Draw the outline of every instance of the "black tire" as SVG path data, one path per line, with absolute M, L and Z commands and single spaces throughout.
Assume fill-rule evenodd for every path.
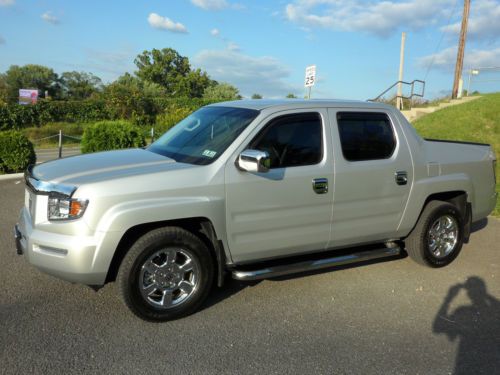
M 212 287 L 214 275 L 214 262 L 209 250 L 205 244 L 196 236 L 190 232 L 178 227 L 165 227 L 150 231 L 139 238 L 131 247 L 121 263 L 117 277 L 117 281 L 124 303 L 133 313 L 142 319 L 149 321 L 167 321 L 187 316 L 197 310 L 207 297 Z M 197 267 L 188 272 L 196 273 L 196 287 L 193 287 L 189 295 L 177 306 L 165 306 L 155 305 L 161 300 L 162 290 L 158 289 L 149 297 L 144 295 L 144 280 L 154 280 L 151 284 L 153 288 L 157 285 L 155 277 L 144 271 L 146 264 L 151 264 L 151 259 L 159 259 L 160 255 L 155 255 L 163 252 L 174 251 L 174 260 L 187 254 Z M 175 283 L 171 275 L 162 274 L 162 287 L 169 282 Z M 171 292 L 169 297 L 175 302 L 175 292 Z M 179 289 L 177 294 L 188 295 L 183 290 Z M 166 257 L 165 264 L 169 262 Z
M 461 214 L 457 207 L 447 202 L 441 201 L 430 201 L 425 207 L 414 229 L 405 240 L 405 247 L 408 254 L 413 260 L 422 265 L 436 268 L 445 266 L 451 263 L 459 254 L 463 245 L 464 235 L 464 222 Z M 445 255 L 436 256 L 431 250 L 432 240 L 429 232 L 438 219 L 448 217 L 454 219 L 458 230 L 456 237 L 456 242 L 449 252 Z

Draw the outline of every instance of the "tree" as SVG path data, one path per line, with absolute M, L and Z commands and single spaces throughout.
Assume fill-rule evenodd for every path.
M 255 93 L 250 97 L 253 99 L 261 99 L 263 98 L 262 95 L 258 94 L 259 93 Z
M 188 58 L 180 55 L 176 50 L 169 48 L 165 48 L 161 50 L 155 49 L 149 51 L 145 51 L 137 57 L 134 61 L 138 69 L 136 74 L 140 79 L 158 84 L 166 89 L 166 94 L 170 96 L 199 97 L 203 95 L 205 89 L 215 83 L 209 77 L 206 72 L 202 72 L 200 69 L 192 70 Z
M 13 65 L 4 73 L 4 79 L 7 86 L 7 100 L 11 103 L 17 103 L 19 95 L 19 89 L 38 89 L 43 93 L 48 92 L 50 96 L 58 98 L 60 96 L 61 88 L 58 81 L 58 75 L 50 68 L 43 66 L 30 64 L 22 66 Z
M 0 105 L 5 104 L 7 103 L 8 99 L 8 87 L 5 79 L 5 75 L 4 74 L 0 74 Z
M 205 89 L 203 96 L 203 98 L 210 100 L 220 100 L 224 101 L 237 100 L 242 98 L 239 94 L 239 90 L 235 87 L 227 83 L 219 83 L 216 85 L 210 86 Z
M 185 77 L 180 78 L 178 82 L 175 86 L 176 96 L 182 97 L 199 98 L 203 96 L 204 92 L 208 87 L 212 86 L 218 82 L 211 80 L 206 72 L 203 72 L 199 69 L 190 71 Z
M 297 99 L 297 96 L 294 94 L 292 93 L 288 93 L 290 94 L 287 94 L 286 98 L 293 99 Z
M 147 81 L 143 81 L 138 78 L 126 73 L 115 81 L 104 88 L 103 96 L 106 100 L 106 104 L 115 117 L 120 118 L 131 119 L 138 124 L 151 124 L 154 120 L 157 113 L 157 109 L 154 103 L 154 99 L 164 95 L 165 89 L 157 84 Z
M 93 94 L 101 90 L 102 88 L 102 82 L 100 78 L 90 73 L 73 71 L 71 72 L 66 72 L 62 73 L 60 81 L 62 86 L 63 93 L 63 97 L 71 99 L 80 100 L 88 98 Z

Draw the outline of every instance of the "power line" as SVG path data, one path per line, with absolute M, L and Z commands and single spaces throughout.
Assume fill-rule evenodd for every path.
M 435 61 L 436 55 L 440 47 L 445 35 L 447 29 L 451 22 L 451 20 L 455 14 L 458 3 L 458 0 L 456 0 L 452 11 L 448 19 L 447 24 L 442 30 L 443 30 L 433 55 L 431 61 L 428 66 L 426 72 L 424 79 L 425 82 L 426 80 L 428 75 Z

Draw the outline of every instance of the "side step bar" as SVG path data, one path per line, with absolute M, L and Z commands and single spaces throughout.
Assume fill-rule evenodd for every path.
M 331 267 L 359 262 L 396 256 L 401 254 L 401 250 L 399 247 L 384 248 L 354 253 L 346 255 L 300 262 L 282 265 L 272 266 L 267 268 L 252 270 L 232 270 L 232 278 L 237 280 L 248 281 L 259 280 L 269 278 L 304 272 L 317 270 Z

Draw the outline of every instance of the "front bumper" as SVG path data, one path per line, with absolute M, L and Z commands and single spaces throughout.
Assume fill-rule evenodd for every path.
M 102 257 L 103 251 L 107 250 L 103 240 L 104 236 L 98 234 L 91 236 L 68 235 L 50 232 L 33 227 L 28 209 L 22 208 L 19 223 L 14 227 L 17 253 L 25 256 L 29 263 L 44 272 L 67 281 L 89 285 L 104 285 L 111 256 Z

